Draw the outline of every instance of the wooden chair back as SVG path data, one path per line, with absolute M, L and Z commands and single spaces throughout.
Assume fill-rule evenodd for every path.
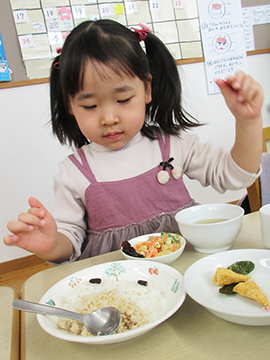
M 261 198 L 260 183 L 260 179 L 258 178 L 247 190 L 250 208 L 251 212 L 254 212 L 259 210 L 261 206 Z M 270 139 L 270 126 L 268 127 L 263 128 L 263 140 L 262 138 L 263 144 L 263 152 L 268 152 L 267 149 L 267 143 Z
M 267 147 L 267 141 L 269 141 L 270 139 L 270 126 L 268 127 L 263 128 L 263 152 L 268 152 Z

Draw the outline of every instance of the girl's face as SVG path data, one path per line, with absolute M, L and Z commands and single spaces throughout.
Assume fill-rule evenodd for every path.
M 70 99 L 70 112 L 75 117 L 81 131 L 87 139 L 93 142 L 104 146 L 110 149 L 118 149 L 122 147 L 136 135 L 141 129 L 144 123 L 146 106 L 151 100 L 151 75 L 146 84 L 137 77 L 132 77 L 124 74 L 118 75 L 109 67 L 98 63 L 93 63 L 89 60 L 85 65 L 83 84 L 83 89 Z

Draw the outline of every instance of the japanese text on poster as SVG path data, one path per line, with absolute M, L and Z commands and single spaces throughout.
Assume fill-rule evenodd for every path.
M 197 0 L 198 4 L 201 34 L 204 52 L 208 91 L 210 95 L 221 91 L 215 83 L 215 79 L 220 78 L 225 80 L 228 76 L 233 75 L 240 70 L 247 72 L 247 65 L 244 29 L 242 19 L 241 0 Z

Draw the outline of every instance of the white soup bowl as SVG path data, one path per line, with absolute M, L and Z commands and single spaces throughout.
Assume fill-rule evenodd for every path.
M 195 250 L 202 253 L 212 253 L 224 251 L 230 249 L 234 240 L 235 240 L 241 230 L 244 211 L 240 206 L 231 204 L 208 204 L 196 205 L 179 211 L 175 216 L 181 235 L 191 244 L 192 244 Z

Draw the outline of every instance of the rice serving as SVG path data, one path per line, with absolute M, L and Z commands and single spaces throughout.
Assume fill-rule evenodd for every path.
M 149 322 L 158 308 L 163 297 L 160 290 L 148 284 L 148 286 L 142 286 L 135 282 L 102 280 L 101 284 L 92 284 L 86 281 L 82 282 L 74 289 L 68 295 L 64 300 L 62 304 L 63 308 L 83 314 L 90 313 L 107 306 L 113 306 L 119 310 L 122 318 L 121 323 L 116 333 L 120 333 L 137 328 Z M 74 335 L 93 336 L 89 330 L 81 323 L 75 320 L 60 318 L 57 324 L 59 328 L 67 331 Z

